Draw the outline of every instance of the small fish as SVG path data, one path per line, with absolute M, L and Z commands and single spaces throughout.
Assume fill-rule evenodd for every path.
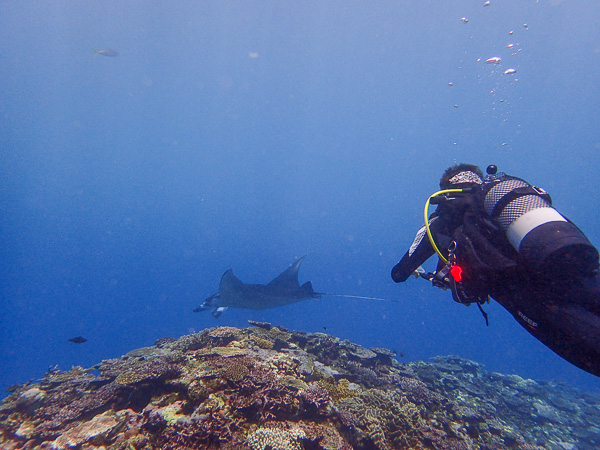
M 487 64 L 500 64 L 502 61 L 500 57 L 493 57 L 488 59 L 484 62 Z
M 68 339 L 69 342 L 72 342 L 77 344 L 81 344 L 87 341 L 87 339 L 81 336 L 79 336 L 72 338 Z
M 507 75 L 516 73 L 516 69 L 512 68 L 505 70 L 504 73 L 505 74 Z
M 468 23 L 469 20 L 465 17 L 462 17 L 460 20 L 465 23 Z
M 100 55 L 108 57 L 117 57 L 120 53 L 114 49 L 110 48 L 98 50 L 97 50 L 93 48 L 92 49 L 94 53 L 92 54 L 95 56 L 99 54 Z
M 485 1 L 484 3 L 484 7 L 490 6 L 490 1 Z

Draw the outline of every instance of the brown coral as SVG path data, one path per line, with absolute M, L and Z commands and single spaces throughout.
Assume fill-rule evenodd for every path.
M 234 357 L 213 357 L 202 363 L 194 373 L 197 377 L 219 377 L 232 382 L 238 382 L 248 375 L 251 367 L 252 367 L 252 358 L 244 356 L 236 356 Z
M 300 440 L 306 437 L 305 431 L 298 427 L 287 429 L 261 427 L 249 435 L 247 439 L 247 442 L 253 450 L 300 450 L 303 448 Z
M 110 402 L 114 402 L 118 396 L 119 387 L 113 382 L 74 398 L 75 400 L 66 393 L 61 393 L 64 395 L 54 395 L 40 408 L 38 412 L 40 416 L 50 421 L 42 425 L 42 429 L 51 429 L 60 427 L 64 423 L 75 419 L 85 413 L 91 413 L 104 407 Z
M 116 377 L 115 382 L 124 385 L 129 385 L 141 382 L 145 382 L 165 379 L 176 378 L 181 375 L 182 371 L 178 366 L 158 360 L 153 360 L 131 368 L 122 372 Z
M 370 389 L 353 398 L 340 401 L 340 408 L 344 409 L 359 418 L 367 438 L 379 448 L 388 449 L 404 447 L 414 447 L 420 441 L 414 430 L 425 424 L 420 409 L 397 391 L 384 391 L 377 389 Z
M 318 445 L 318 448 L 325 450 L 352 450 L 352 446 L 346 441 L 334 426 L 326 425 L 322 423 L 317 424 L 313 423 L 308 423 L 300 421 L 299 425 L 306 435 L 306 441 L 308 441 L 314 445 Z
M 412 401 L 417 404 L 421 404 L 430 407 L 435 404 L 440 404 L 444 400 L 442 396 L 432 391 L 421 381 L 414 378 L 401 377 L 399 384 L 405 395 Z
M 222 326 L 224 327 L 219 327 L 208 330 L 208 334 L 210 337 L 222 339 L 230 338 L 234 338 L 243 332 L 241 328 L 226 326 Z
M 207 336 L 210 338 L 209 343 L 212 346 L 225 346 L 231 342 L 240 338 L 244 334 L 244 330 L 234 327 L 225 326 L 223 327 L 213 328 L 208 331 Z
M 237 384 L 237 390 L 229 396 L 229 403 L 232 408 L 236 408 L 244 411 L 246 415 L 261 422 L 273 419 L 286 419 L 297 413 L 300 403 L 298 398 L 296 389 L 285 386 L 279 382 L 275 374 L 265 367 L 259 365 L 255 365 L 247 376 Z
M 105 436 L 117 426 L 118 422 L 114 415 L 102 414 L 94 417 L 92 420 L 88 421 L 69 429 L 66 433 L 61 434 L 54 442 L 54 447 L 59 448 L 70 448 L 78 446 L 100 436 Z
M 348 379 L 342 378 L 337 383 L 332 379 L 323 379 L 318 381 L 318 385 L 323 389 L 327 391 L 333 400 L 336 401 L 346 398 L 354 397 L 357 393 L 357 389 L 350 389 L 350 383 Z
M 240 356 L 248 354 L 248 351 L 249 350 L 235 347 L 213 347 L 213 353 L 225 358 L 236 356 Z
M 159 424 L 155 431 L 159 433 L 156 442 L 156 447 L 165 450 L 191 449 L 202 448 L 218 448 L 221 444 L 226 442 L 231 446 L 242 443 L 245 439 L 239 430 L 238 420 L 233 418 L 224 411 L 214 411 L 202 416 L 202 421 L 197 418 L 191 420 L 187 423 L 178 423 L 172 426 L 166 427 Z
M 276 343 L 281 347 L 286 347 L 286 343 L 291 339 L 292 335 L 289 331 L 282 327 L 275 327 L 275 326 L 268 329 L 260 328 L 252 328 L 252 333 L 251 337 L 254 339 L 259 338 L 266 339 L 274 343 Z
M 252 336 L 252 340 L 261 348 L 270 350 L 274 348 L 274 342 L 269 339 L 264 338 L 260 336 Z
M 176 341 L 176 339 L 169 337 L 162 337 L 155 340 L 154 345 L 157 347 L 162 348 Z
M 244 330 L 223 327 L 203 331 L 162 345 L 135 350 L 123 357 L 99 363 L 100 375 L 94 375 L 90 369 L 75 368 L 65 374 L 53 369 L 41 382 L 13 387 L 12 392 L 0 405 L 0 449 L 23 449 L 59 447 L 106 448 L 117 450 L 148 448 L 175 449 L 208 448 L 234 449 L 274 447 L 348 450 L 352 448 L 427 448 L 444 449 L 517 447 L 533 448 L 534 443 L 563 442 L 588 448 L 597 448 L 600 437 L 593 427 L 600 419 L 600 402 L 562 387 L 546 386 L 514 376 L 487 373 L 480 366 L 457 357 L 437 358 L 433 364 L 418 362 L 403 365 L 391 360 L 389 365 L 378 355 L 391 356 L 377 348 L 375 358 L 354 344 L 323 334 L 294 333 L 273 327 Z M 533 407 L 539 414 L 553 412 L 556 421 L 541 421 L 530 414 Z M 256 348 L 257 338 L 274 342 L 273 349 Z
M 283 375 L 283 376 L 279 378 L 279 382 L 285 386 L 288 387 L 299 390 L 308 388 L 308 385 L 303 381 L 291 375 Z
M 332 400 L 328 392 L 317 383 L 311 383 L 308 387 L 300 392 L 300 396 L 304 403 L 304 406 L 309 414 L 313 414 L 326 415 L 328 407 L 331 404 Z

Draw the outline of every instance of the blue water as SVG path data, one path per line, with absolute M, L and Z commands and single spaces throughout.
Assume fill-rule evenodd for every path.
M 90 365 L 152 343 L 161 336 L 178 336 L 217 325 L 246 326 L 248 318 L 306 331 L 322 331 L 366 345 L 395 349 L 401 361 L 423 360 L 438 354 L 458 354 L 485 364 L 488 369 L 538 379 L 558 379 L 589 390 L 600 391 L 600 380 L 562 360 L 528 334 L 497 304 L 488 305 L 489 328 L 476 307 L 466 308 L 420 279 L 396 286 L 388 275 L 422 223 L 422 208 L 444 169 L 457 162 L 491 165 L 549 190 L 558 209 L 574 221 L 596 245 L 600 245 L 598 176 L 600 165 L 600 11 L 595 0 L 493 0 L 487 8 L 482 1 L 327 2 L 233 1 L 126 2 L 92 1 L 21 2 L 12 0 L 0 4 L 0 197 L 1 221 L 0 388 L 43 376 L 50 366 Z M 219 319 L 191 311 L 216 290 L 222 273 L 230 268 L 246 283 L 266 283 L 305 253 L 299 281 L 311 280 L 317 291 L 388 298 L 389 302 L 326 297 L 266 311 L 229 310 Z M 118 57 L 94 56 L 92 49 L 117 49 Z M 80 334 L 89 340 L 80 346 L 66 341 Z M 501 65 L 485 64 L 486 58 L 502 57 Z

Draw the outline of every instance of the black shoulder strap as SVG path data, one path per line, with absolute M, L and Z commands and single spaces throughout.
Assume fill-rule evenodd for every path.
M 485 216 L 477 218 L 476 214 L 466 214 L 463 226 L 456 231 L 454 238 L 460 246 L 462 240 L 462 252 L 467 259 L 471 259 L 471 262 L 477 270 L 481 270 L 490 274 L 500 272 L 517 265 L 516 261 L 512 258 L 510 254 L 505 254 L 504 247 L 498 244 L 498 234 L 504 234 L 491 222 L 484 220 Z
M 519 187 L 512 190 L 507 193 L 497 202 L 492 211 L 491 215 L 494 220 L 498 220 L 501 213 L 508 204 L 514 200 L 521 197 L 528 195 L 534 195 L 540 197 L 550 204 L 548 205 L 551 206 L 552 204 L 552 200 L 550 196 L 546 191 L 541 188 L 536 187 L 532 186 L 526 186 L 522 187 Z

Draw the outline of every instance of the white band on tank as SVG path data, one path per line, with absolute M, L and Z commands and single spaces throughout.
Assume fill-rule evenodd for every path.
M 506 231 L 507 237 L 513 247 L 518 251 L 523 238 L 531 231 L 539 226 L 549 222 L 568 222 L 565 218 L 553 208 L 549 207 L 544 207 L 529 211 L 513 221 Z

